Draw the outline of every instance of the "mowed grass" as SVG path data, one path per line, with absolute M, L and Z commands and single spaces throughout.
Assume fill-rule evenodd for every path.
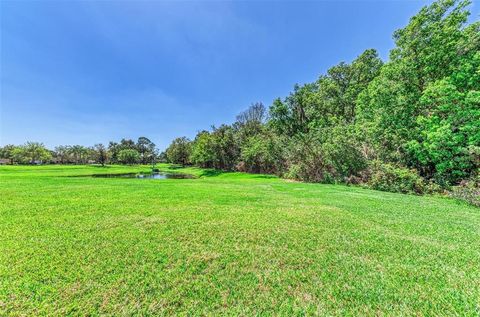
M 480 312 L 480 209 L 462 204 L 450 199 L 393 194 L 346 186 L 296 183 L 265 176 L 236 173 L 220 173 L 192 168 L 173 170 L 190 172 L 202 177 L 198 179 L 133 179 L 74 177 L 69 176 L 136 171 L 148 171 L 150 167 L 126 167 L 46 166 L 36 167 L 0 166 L 0 316 L 93 315 L 137 316 L 158 315 L 263 315 L 351 315 L 479 316 Z M 173 169 L 163 164 L 161 169 Z

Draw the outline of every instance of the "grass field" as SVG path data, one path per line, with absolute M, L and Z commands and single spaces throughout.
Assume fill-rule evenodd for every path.
M 205 171 L 193 168 L 182 170 L 202 177 L 195 179 L 111 179 L 68 176 L 148 170 L 148 167 L 126 167 L 46 166 L 36 167 L 0 166 L 0 315 L 129 315 L 285 315 L 409 315 L 480 316 L 480 209 L 445 198 L 423 197 L 387 193 L 346 186 L 296 183 L 265 176 Z

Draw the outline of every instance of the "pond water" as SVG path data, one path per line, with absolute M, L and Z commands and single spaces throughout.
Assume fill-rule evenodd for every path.
M 92 177 L 99 178 L 128 178 L 149 179 L 191 179 L 195 178 L 193 175 L 176 173 L 125 173 L 123 174 L 96 174 L 92 175 Z

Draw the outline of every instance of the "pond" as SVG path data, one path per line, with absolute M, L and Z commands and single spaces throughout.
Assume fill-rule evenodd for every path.
M 191 179 L 195 178 L 193 175 L 177 173 L 124 173 L 122 174 L 97 174 L 91 175 L 91 177 L 98 178 L 128 178 L 149 179 Z

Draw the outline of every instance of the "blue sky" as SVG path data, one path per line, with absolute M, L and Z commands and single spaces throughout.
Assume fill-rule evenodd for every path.
M 162 149 L 176 136 L 193 137 L 197 131 L 222 123 L 230 123 L 238 113 L 257 100 L 269 106 L 274 98 L 287 96 L 294 84 L 313 81 L 329 67 L 342 61 L 350 61 L 367 48 L 376 48 L 384 60 L 393 46 L 392 32 L 407 24 L 410 17 L 430 1 L 299 1 L 185 2 L 135 1 L 1 1 L 1 70 L 0 144 L 40 141 L 51 147 L 61 144 L 91 144 L 146 135 Z M 472 12 L 478 14 L 477 7 Z

